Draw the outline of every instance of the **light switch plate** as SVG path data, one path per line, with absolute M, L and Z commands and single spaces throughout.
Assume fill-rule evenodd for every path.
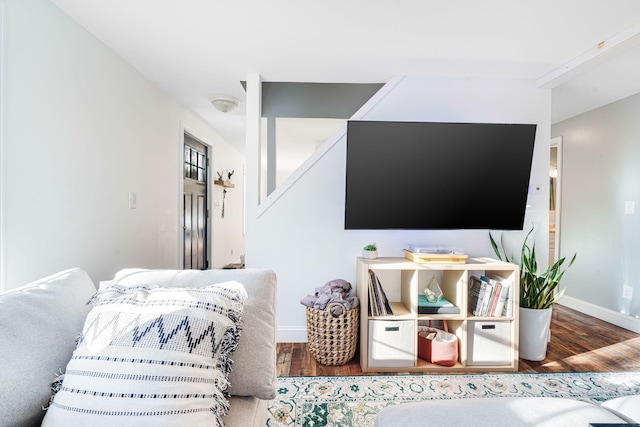
M 136 209 L 137 207 L 137 194 L 134 192 L 129 192 L 129 209 Z
M 624 212 L 626 214 L 635 214 L 635 202 L 633 201 L 625 201 Z

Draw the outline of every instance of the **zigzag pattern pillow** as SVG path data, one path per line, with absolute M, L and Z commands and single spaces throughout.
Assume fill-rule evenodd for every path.
M 80 425 L 93 426 L 179 426 L 194 425 L 223 426 L 221 418 L 229 408 L 224 392 L 228 386 L 227 378 L 232 364 L 230 356 L 238 343 L 244 302 L 247 296 L 243 286 L 236 281 L 199 288 L 169 288 L 149 286 L 102 286 L 92 300 L 94 307 L 87 317 L 80 342 L 67 366 L 62 385 L 51 403 L 42 425 L 46 427 Z

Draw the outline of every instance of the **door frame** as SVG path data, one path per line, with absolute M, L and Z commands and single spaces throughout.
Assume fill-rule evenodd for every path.
M 207 223 L 206 244 L 208 268 L 211 269 L 214 263 L 213 256 L 213 236 L 215 232 L 213 225 L 212 205 L 213 195 L 213 180 L 211 171 L 213 170 L 213 145 L 208 142 L 203 138 L 199 137 L 196 133 L 181 123 L 180 128 L 178 151 L 179 167 L 178 192 L 177 196 L 178 202 L 178 258 L 177 260 L 179 269 L 184 269 L 184 233 L 183 229 L 184 223 L 184 158 L 185 133 L 189 136 L 207 147 L 207 157 L 209 161 L 208 172 L 206 177 L 207 219 Z
M 560 259 L 561 249 L 561 222 L 562 214 L 561 216 L 562 206 L 562 161 L 563 141 L 562 136 L 551 138 L 549 148 L 556 147 L 557 153 L 557 172 L 555 193 L 556 191 L 555 200 L 555 221 L 556 227 L 555 238 L 554 259 L 556 260 Z
M 6 291 L 6 198 L 6 142 L 5 135 L 6 109 L 5 100 L 6 96 L 5 83 L 5 67 L 6 63 L 5 48 L 5 42 L 6 38 L 5 31 L 6 26 L 5 21 L 5 2 L 0 2 L 0 59 L 0 91 L 1 95 L 0 100 L 0 292 Z

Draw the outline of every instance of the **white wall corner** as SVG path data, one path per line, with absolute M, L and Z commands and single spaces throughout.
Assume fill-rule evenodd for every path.
M 580 312 L 597 318 L 636 333 L 640 333 L 640 319 L 606 308 L 601 307 L 591 303 L 580 300 L 576 298 L 564 295 L 557 303 Z
M 246 262 L 250 265 L 251 261 L 251 256 L 254 239 L 251 238 L 256 221 L 260 195 L 260 143 L 261 131 L 262 77 L 257 73 L 248 73 L 246 81 L 246 138 L 245 161 L 246 166 L 245 189 L 245 208 L 244 206 L 246 232 L 245 251 L 247 258 Z
M 277 328 L 277 334 L 276 338 L 278 343 L 302 343 L 307 342 L 307 331 L 306 327 L 290 326 L 282 326 Z

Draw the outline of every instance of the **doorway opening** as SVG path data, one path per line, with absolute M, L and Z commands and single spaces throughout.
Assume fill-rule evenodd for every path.
M 183 185 L 183 269 L 209 269 L 208 241 L 209 227 L 208 188 L 209 164 L 208 147 L 195 139 L 190 135 L 184 132 Z

